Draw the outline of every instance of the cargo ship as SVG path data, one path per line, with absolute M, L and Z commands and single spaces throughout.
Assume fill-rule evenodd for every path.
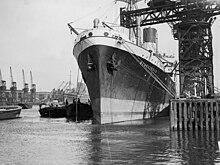
M 91 102 L 93 113 L 93 117 L 92 124 L 98 124 L 115 123 L 125 121 L 152 118 L 158 115 L 162 111 L 167 108 L 169 104 L 169 100 L 175 96 L 175 84 L 170 75 L 166 71 L 166 69 L 162 61 L 157 54 L 155 47 L 157 47 L 157 37 L 156 29 L 152 28 L 143 29 L 143 35 L 141 36 L 132 37 L 128 34 L 124 32 L 122 27 L 117 29 L 108 25 L 104 21 L 100 26 L 99 19 L 94 19 L 93 24 L 94 22 L 93 28 L 79 33 L 69 24 L 70 29 L 77 34 L 73 49 L 73 54 L 77 60 L 83 79 L 87 86 Z M 143 37 L 142 42 L 135 39 Z M 136 33 L 140 36 L 140 31 Z

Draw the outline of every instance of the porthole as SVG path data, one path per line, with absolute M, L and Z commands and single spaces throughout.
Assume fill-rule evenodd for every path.
M 94 34 L 91 32 L 88 33 L 89 37 L 90 37 Z
M 107 36 L 110 34 L 108 32 L 104 32 L 104 36 L 108 37 Z

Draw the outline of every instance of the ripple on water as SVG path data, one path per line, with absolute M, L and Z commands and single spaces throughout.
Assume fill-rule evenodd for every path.
M 152 120 L 142 121 L 142 123 L 106 125 L 99 126 L 90 124 L 89 122 L 81 123 L 66 122 L 65 118 L 59 119 L 52 119 L 40 118 L 37 109 L 23 110 L 20 118 L 15 120 L 10 120 L 0 121 L 0 130 L 1 134 L 0 143 L 0 164 L 44 165 L 49 164 L 58 165 L 63 164 L 67 165 L 78 164 L 195 164 L 220 163 L 220 158 L 217 143 L 219 139 L 219 132 L 169 132 L 169 122 L 167 118 L 161 118 Z

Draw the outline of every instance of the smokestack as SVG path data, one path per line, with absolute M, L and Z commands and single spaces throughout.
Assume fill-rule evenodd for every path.
M 154 28 L 148 27 L 150 28 L 144 28 L 143 31 L 143 47 L 147 49 L 147 50 L 151 50 L 154 53 L 158 53 L 158 37 L 157 30 Z

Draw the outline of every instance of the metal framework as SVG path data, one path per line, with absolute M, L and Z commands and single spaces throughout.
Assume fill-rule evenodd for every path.
M 204 97 L 208 94 L 213 95 L 214 93 L 213 59 L 212 40 L 211 26 L 215 19 L 213 16 L 220 14 L 220 5 L 215 2 L 204 0 L 182 0 L 181 2 L 177 2 L 165 0 L 161 0 L 164 4 L 158 6 L 150 5 L 150 7 L 137 10 L 129 11 L 124 10 L 126 9 L 121 9 L 120 16 L 120 21 L 121 25 L 128 28 L 132 28 L 137 27 L 137 17 L 141 17 L 141 26 L 151 25 L 163 23 L 169 23 L 173 31 L 174 39 L 179 40 L 179 68 L 178 73 L 180 77 L 180 92 L 179 90 L 181 96 L 191 95 Z M 153 4 L 153 0 L 151 1 Z

